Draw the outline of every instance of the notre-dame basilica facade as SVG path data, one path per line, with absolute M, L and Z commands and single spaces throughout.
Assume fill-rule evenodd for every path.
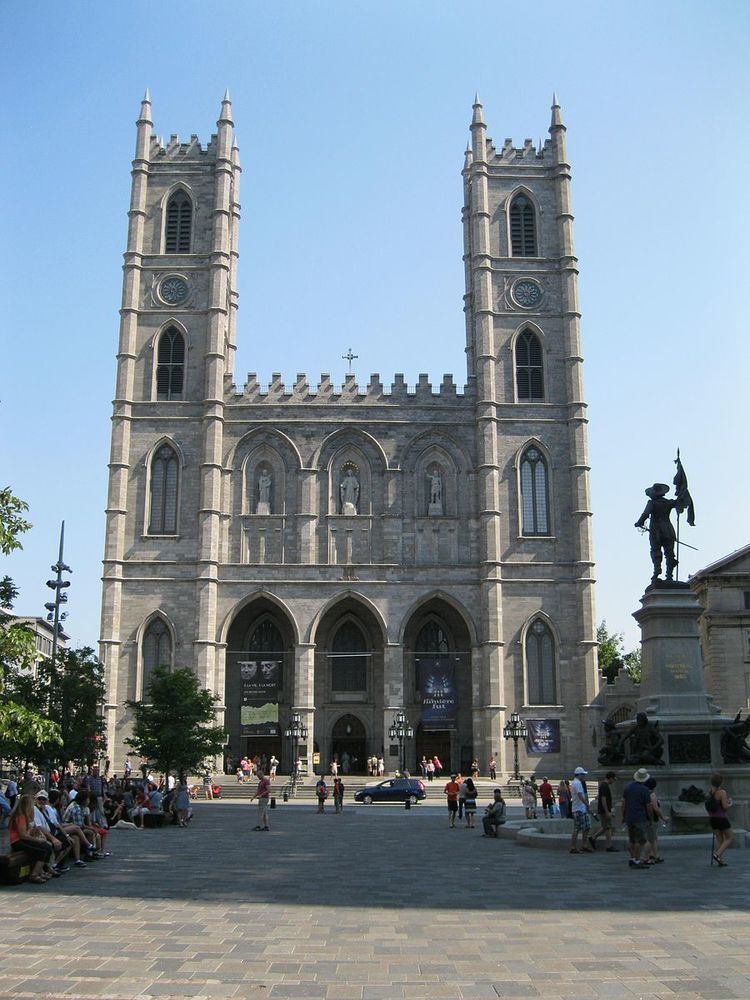
M 466 385 L 448 375 L 436 386 L 423 374 L 411 386 L 400 373 L 386 384 L 375 373 L 362 385 L 352 373 L 340 385 L 299 374 L 293 384 L 235 379 L 241 167 L 228 95 L 209 143 L 154 136 L 148 94 L 137 123 L 113 414 L 103 585 L 101 655 L 107 669 L 108 740 L 114 765 L 121 768 L 130 723 L 124 701 L 145 697 L 153 668 L 189 666 L 218 697 L 231 755 L 275 753 L 288 771 L 293 749 L 284 732 L 296 713 L 309 734 L 298 750 L 310 769 L 323 769 L 335 754 L 360 770 L 366 757 L 383 751 L 388 771 L 397 767 L 397 747 L 388 734 L 396 713 L 404 711 L 415 731 L 406 746 L 407 766 L 436 753 L 446 768 L 466 768 L 475 757 L 484 771 L 493 754 L 506 775 L 514 763 L 501 731 L 511 711 L 518 711 L 530 727 L 520 769 L 560 773 L 590 756 L 598 690 L 586 411 L 566 129 L 556 99 L 546 142 L 493 145 L 477 98 L 463 170 Z

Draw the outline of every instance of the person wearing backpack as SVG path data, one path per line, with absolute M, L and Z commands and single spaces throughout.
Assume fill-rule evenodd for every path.
M 712 858 L 721 868 L 729 865 L 723 859 L 723 855 L 730 846 L 734 838 L 727 812 L 732 807 L 732 801 L 723 787 L 723 776 L 716 772 L 711 778 L 711 787 L 705 804 L 713 834 L 715 847 Z
M 318 803 L 318 812 L 323 813 L 325 809 L 325 802 L 328 796 L 328 789 L 324 777 L 321 776 L 316 784 L 316 795 Z

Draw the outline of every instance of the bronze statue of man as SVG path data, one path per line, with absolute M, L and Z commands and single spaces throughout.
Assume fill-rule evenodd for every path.
M 675 552 L 676 533 L 670 519 L 670 514 L 673 509 L 682 507 L 680 499 L 667 499 L 666 495 L 669 491 L 669 486 L 662 483 L 656 483 L 645 490 L 649 500 L 640 518 L 635 523 L 635 527 L 643 529 L 646 519 L 649 519 L 649 532 L 650 552 L 653 565 L 652 583 L 660 577 L 662 566 L 662 551 L 666 564 L 666 580 L 672 582 L 676 563 Z

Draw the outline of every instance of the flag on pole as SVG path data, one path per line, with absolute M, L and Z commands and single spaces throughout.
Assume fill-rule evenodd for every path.
M 687 521 L 690 526 L 695 526 L 695 519 L 694 504 L 688 488 L 688 480 L 680 458 L 680 453 L 678 448 L 676 461 L 676 472 L 673 482 L 675 489 L 677 504 L 676 508 L 678 512 L 687 511 Z

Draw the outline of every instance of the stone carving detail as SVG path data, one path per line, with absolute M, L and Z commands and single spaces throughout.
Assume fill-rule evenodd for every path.
M 352 464 L 348 464 L 342 469 L 343 477 L 339 485 L 339 492 L 341 509 L 341 513 L 347 515 L 357 515 L 358 511 L 358 504 L 360 492 L 360 485 L 356 473 L 356 468 Z
M 618 733 L 615 724 L 612 720 L 607 720 L 603 723 L 604 731 L 604 743 L 599 752 L 598 757 L 598 763 L 602 766 L 609 766 L 622 764 L 624 757 L 623 746 L 622 748 L 623 738 L 622 734 Z
M 269 469 L 265 466 L 261 466 L 258 471 L 258 479 L 257 483 L 258 491 L 258 500 L 256 510 L 256 514 L 267 515 L 271 514 L 271 491 L 273 480 Z
M 438 466 L 434 466 L 428 471 L 429 491 L 428 516 L 443 516 L 444 512 L 443 503 L 443 482 L 441 473 L 442 469 Z
M 652 723 L 643 711 L 636 714 L 636 722 L 626 734 L 623 740 L 623 745 L 627 747 L 627 754 L 624 759 L 625 765 L 663 765 L 664 740 L 658 729 L 658 722 Z
M 731 724 L 725 727 L 721 735 L 720 748 L 724 764 L 745 764 L 750 763 L 750 746 L 747 741 L 750 730 L 750 714 L 742 721 L 740 710 Z

